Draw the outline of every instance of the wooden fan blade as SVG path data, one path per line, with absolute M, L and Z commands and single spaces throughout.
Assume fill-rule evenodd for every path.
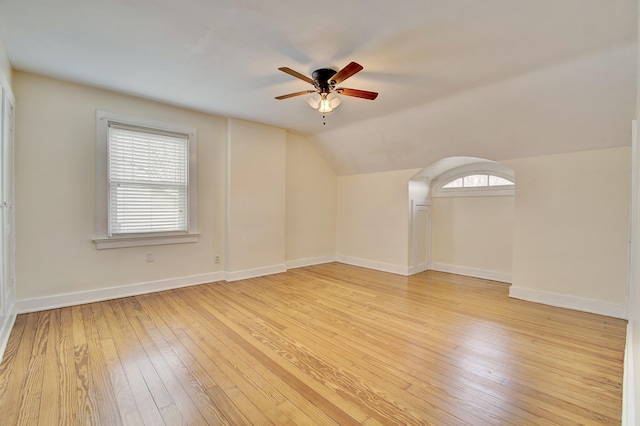
M 371 100 L 375 100 L 379 93 L 367 91 L 355 89 L 345 88 L 339 88 L 335 91 L 342 95 L 356 97 Z
M 302 74 L 287 67 L 280 67 L 279 70 L 284 72 L 290 75 L 300 79 L 304 81 L 313 85 L 314 81 L 310 78 Z
M 288 94 L 275 97 L 275 99 L 280 100 L 287 99 L 293 97 L 294 97 L 316 92 L 313 90 L 305 90 L 307 91 L 302 91 Z
M 335 81 L 337 85 L 338 84 L 362 70 L 363 68 L 359 63 L 351 62 L 332 77 L 331 80 Z

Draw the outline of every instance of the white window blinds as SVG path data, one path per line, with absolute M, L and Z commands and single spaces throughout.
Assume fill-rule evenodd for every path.
M 108 230 L 109 236 L 128 234 L 137 234 L 179 232 L 188 232 L 188 219 L 189 191 L 188 187 L 189 135 L 159 131 L 109 122 L 108 137 L 108 181 L 109 185 Z

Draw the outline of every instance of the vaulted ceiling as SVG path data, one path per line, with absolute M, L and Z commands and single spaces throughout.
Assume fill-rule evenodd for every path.
M 309 136 L 339 174 L 345 174 L 420 167 L 449 156 L 472 156 L 495 160 L 628 145 L 635 105 L 637 16 L 635 0 L 397 0 L 393 2 L 362 0 L 313 2 L 296 0 L 109 0 L 1 0 L 0 5 L 0 36 L 14 68 L 123 92 L 220 115 L 241 118 L 281 127 Z M 284 65 L 307 75 L 321 67 L 341 68 L 352 60 L 364 65 L 364 70 L 347 80 L 342 86 L 380 92 L 377 101 L 348 98 L 323 121 L 320 113 L 308 107 L 305 96 L 278 101 L 273 97 L 310 88 L 306 83 L 277 70 Z

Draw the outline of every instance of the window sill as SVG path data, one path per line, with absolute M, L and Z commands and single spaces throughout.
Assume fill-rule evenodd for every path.
M 105 237 L 92 239 L 94 240 L 97 249 L 106 249 L 132 247 L 141 246 L 162 245 L 169 244 L 192 243 L 197 242 L 200 234 L 198 233 L 189 233 L 191 234 L 167 235 L 147 236 L 125 237 L 117 237 L 109 238 Z

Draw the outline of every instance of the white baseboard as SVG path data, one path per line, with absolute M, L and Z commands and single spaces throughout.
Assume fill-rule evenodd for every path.
M 627 319 L 627 309 L 626 305 L 588 299 L 562 294 L 520 287 L 516 287 L 512 285 L 509 291 L 509 297 L 515 298 L 548 305 L 576 310 L 623 319 Z
M 252 278 L 269 275 L 286 272 L 287 268 L 286 264 L 279 264 L 270 266 L 257 268 L 253 269 L 228 272 L 225 273 L 225 280 L 229 282 Z
M 7 309 L 7 315 L 5 321 L 1 324 L 0 329 L 0 362 L 2 361 L 11 332 L 15 323 L 16 317 L 16 309 L 13 305 Z
M 433 263 L 431 269 L 435 271 L 444 272 L 467 276 L 502 282 L 508 283 L 512 283 L 512 275 L 508 273 L 504 273 L 500 272 L 483 270 L 454 265 Z
M 227 272 L 222 271 L 205 274 L 135 284 L 70 293 L 16 301 L 16 313 L 26 313 L 77 305 L 155 292 L 225 280 L 228 282 L 285 272 L 288 266 L 284 264 L 270 266 L 241 271 Z M 313 264 L 330 262 L 336 260 L 332 258 L 316 258 Z M 311 258 L 303 260 L 311 263 Z
M 336 261 L 342 263 L 381 271 L 386 272 L 407 276 L 409 275 L 409 267 L 399 265 L 391 264 L 350 257 L 337 255 L 336 257 Z
M 416 267 L 409 267 L 408 270 L 408 274 L 411 275 L 417 274 L 423 272 L 425 272 L 433 268 L 429 267 L 427 267 L 423 265 L 424 266 Z
M 18 313 L 27 313 L 76 305 L 96 302 L 113 299 L 150 293 L 183 287 L 219 281 L 224 280 L 224 272 L 214 272 L 205 274 L 141 283 L 86 291 L 31 299 L 20 300 L 16 301 L 16 308 Z
M 286 264 L 287 269 L 293 269 L 303 267 L 310 266 L 327 263 L 334 262 L 336 261 L 336 257 L 332 255 L 331 256 L 327 256 L 308 258 L 287 261 Z
M 636 420 L 638 412 L 636 413 L 640 408 L 635 405 L 635 395 L 636 391 L 635 386 L 633 350 L 633 323 L 629 322 L 627 329 L 624 362 L 623 387 L 622 416 L 622 426 L 633 426 L 637 425 Z

